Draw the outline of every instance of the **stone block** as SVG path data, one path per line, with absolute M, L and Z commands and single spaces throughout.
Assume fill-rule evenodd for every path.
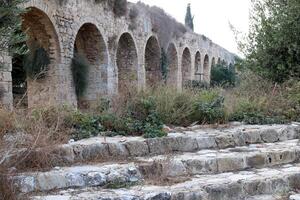
M 222 149 L 232 147 L 236 146 L 235 145 L 235 143 L 233 135 L 229 134 L 223 134 L 225 135 L 220 135 L 216 136 L 216 143 L 218 147 L 218 148 Z
M 271 143 L 278 142 L 279 140 L 279 132 L 274 128 L 269 128 L 271 129 L 266 129 L 261 131 L 261 136 L 262 140 L 266 143 Z
M 242 157 L 238 157 L 239 156 L 235 157 L 221 157 L 217 158 L 218 167 L 218 171 L 219 173 L 224 172 L 235 171 L 239 171 L 246 168 L 245 161 L 246 160 Z
M 66 188 L 68 185 L 68 181 L 66 177 L 62 174 L 58 172 L 47 172 L 49 173 L 44 173 L 38 174 L 36 178 L 37 180 L 37 187 L 39 191 L 47 191 L 52 190 L 58 188 Z
M 144 141 L 128 141 L 130 142 L 126 142 L 125 145 L 128 151 L 130 156 L 136 157 L 141 156 L 145 156 L 149 154 L 149 149 L 147 143 Z
M 266 164 L 266 155 L 262 153 L 259 153 L 254 155 L 248 156 L 246 157 L 246 161 L 247 167 L 253 168 L 264 167 Z
M 192 152 L 198 150 L 198 140 L 197 142 L 196 138 L 180 136 L 175 138 L 177 139 L 176 140 L 177 146 L 173 146 L 176 147 L 172 149 L 175 151 L 184 152 Z
M 194 175 L 198 174 L 217 173 L 218 171 L 218 167 L 217 160 L 213 158 L 211 159 L 207 159 L 203 160 L 197 159 L 189 159 L 184 161 L 185 166 L 188 173 Z
M 107 146 L 108 144 L 108 148 L 109 154 L 110 156 L 116 158 L 125 158 L 129 156 L 129 153 L 124 144 L 120 143 L 108 143 Z
M 242 199 L 243 195 L 243 188 L 241 184 L 237 183 L 230 183 L 226 184 L 214 185 L 209 186 L 211 185 L 205 187 L 206 191 L 208 194 L 208 199 L 211 200 L 229 200 L 238 199 Z
M 207 149 L 216 148 L 217 146 L 216 141 L 214 137 L 210 137 L 208 136 L 206 137 L 197 137 L 196 140 L 197 140 L 198 148 L 199 150 L 203 149 Z

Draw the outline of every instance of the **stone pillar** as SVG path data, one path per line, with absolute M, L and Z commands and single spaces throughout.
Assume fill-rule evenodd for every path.
M 4 52 L 0 52 L 0 106 L 3 106 L 8 109 L 13 109 L 13 103 L 12 84 L 12 78 L 11 74 L 12 68 L 12 60 L 11 58 L 8 54 Z

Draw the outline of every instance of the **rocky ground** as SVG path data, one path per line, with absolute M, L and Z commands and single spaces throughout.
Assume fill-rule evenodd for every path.
M 238 125 L 226 128 L 211 129 L 198 126 L 187 129 L 177 129 L 164 138 L 146 139 L 139 137 L 116 137 L 110 138 L 96 137 L 63 145 L 57 149 L 58 154 L 69 166 L 58 166 L 48 171 L 28 172 L 16 175 L 13 179 L 21 196 L 28 196 L 32 199 L 43 200 L 131 200 L 275 200 L 299 200 L 300 196 L 296 194 L 300 187 L 300 147 L 299 143 L 300 131 L 300 124 L 291 124 L 289 125 L 255 126 Z

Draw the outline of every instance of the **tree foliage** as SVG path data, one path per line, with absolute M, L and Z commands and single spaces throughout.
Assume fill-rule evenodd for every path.
M 245 65 L 263 77 L 273 81 L 281 83 L 291 78 L 300 78 L 300 36 L 299 38 L 300 30 L 300 0 L 252 0 L 252 12 L 250 28 L 250 32 L 245 43 L 242 43 L 242 49 L 246 56 Z
M 191 10 L 191 5 L 189 4 L 188 3 L 187 10 L 185 18 L 185 25 L 190 28 L 190 29 L 194 31 L 194 21 L 193 23 L 194 17 L 192 17 Z
M 212 66 L 211 73 L 211 86 L 227 86 L 225 87 L 235 86 L 236 82 L 236 76 L 235 67 L 232 65 L 226 66 L 225 62 L 214 66 Z
M 0 51 L 7 51 L 12 54 L 16 53 L 18 54 L 22 54 L 26 53 L 27 50 L 25 45 L 21 45 L 25 40 L 26 39 L 25 35 L 21 30 L 21 17 L 20 17 L 25 11 L 26 10 L 19 6 L 20 4 L 25 2 L 27 0 L 0 0 Z

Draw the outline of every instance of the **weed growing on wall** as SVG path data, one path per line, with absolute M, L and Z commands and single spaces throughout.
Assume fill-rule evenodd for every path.
M 72 71 L 73 79 L 75 87 L 77 97 L 82 97 L 84 94 L 86 90 L 88 83 L 88 78 L 89 66 L 88 62 L 83 55 L 78 54 L 76 53 L 73 58 L 72 61 L 71 67 Z
M 44 48 L 40 47 L 33 51 L 30 51 L 24 58 L 24 64 L 23 62 L 24 70 L 25 70 L 28 77 L 32 79 L 39 79 L 45 76 L 48 70 L 48 67 L 50 63 L 50 58 L 47 51 Z

